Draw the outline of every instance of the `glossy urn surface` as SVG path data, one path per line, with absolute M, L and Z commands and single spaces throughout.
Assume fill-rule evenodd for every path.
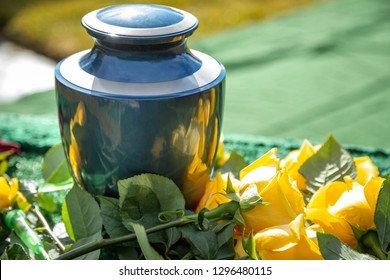
M 225 69 L 219 62 L 207 55 L 188 48 L 186 43 L 188 38 L 198 26 L 198 21 L 193 15 L 171 7 L 152 5 L 120 5 L 105 8 L 89 13 L 83 17 L 82 24 L 95 40 L 95 46 L 90 50 L 82 51 L 64 59 L 57 66 L 55 71 L 56 83 L 56 93 L 61 134 L 66 156 L 76 183 L 94 195 L 118 196 L 117 181 L 142 173 L 153 173 L 169 177 L 180 187 L 186 199 L 187 207 L 194 207 L 201 195 L 212 170 L 221 131 L 224 97 Z

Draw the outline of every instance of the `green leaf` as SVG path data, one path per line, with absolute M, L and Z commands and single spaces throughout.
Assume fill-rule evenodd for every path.
M 363 230 L 354 226 L 350 224 L 349 225 L 351 228 L 353 232 L 354 236 L 357 240 L 361 239 L 366 233 L 367 235 L 368 230 Z
M 220 221 L 213 226 L 213 231 L 217 233 L 218 233 L 223 230 L 227 227 L 233 224 L 234 226 L 234 222 L 231 220 L 224 220 Z
M 375 258 L 369 255 L 359 253 L 348 246 L 341 241 L 335 236 L 330 234 L 317 232 L 317 237 L 320 250 L 323 257 L 327 260 L 375 260 Z
M 3 252 L 3 253 L 0 258 L 0 260 L 31 260 L 31 259 L 29 255 L 22 246 L 16 243 L 12 244 Z
M 374 216 L 374 221 L 378 233 L 379 241 L 381 245 L 384 252 L 388 251 L 388 247 L 390 243 L 390 173 L 389 173 L 381 188 L 379 192 L 375 211 Z
M 234 243 L 232 239 L 231 242 L 226 243 L 218 249 L 218 250 L 215 256 L 214 257 L 215 260 L 230 260 L 234 259 L 235 254 L 234 247 Z
M 0 244 L 3 244 L 6 240 L 10 234 L 11 232 L 11 230 L 6 226 L 5 221 L 5 213 L 0 212 Z M 0 249 L 3 247 L 0 245 Z
M 258 256 L 256 250 L 256 245 L 255 240 L 253 234 L 253 232 L 251 231 L 248 237 L 249 238 L 245 240 L 244 236 L 242 237 L 242 241 L 243 247 L 245 251 L 252 260 L 257 260 L 258 258 Z
M 151 227 L 155 225 L 159 224 L 158 214 L 160 213 L 160 204 L 157 198 L 152 189 L 144 186 L 133 185 L 127 192 L 125 198 L 122 197 L 122 202 L 120 206 L 120 215 L 124 224 L 128 229 L 132 229 L 131 223 L 139 223 L 143 225 L 147 228 Z
M 148 237 L 146 233 L 145 229 L 142 225 L 135 223 L 130 223 L 133 228 L 137 238 L 137 240 L 144 255 L 147 260 L 161 260 L 165 259 L 149 244 Z
M 183 238 L 181 240 L 174 244 L 174 246 L 167 252 L 166 253 L 166 259 L 183 260 L 188 260 L 192 259 L 194 255 L 191 249 L 191 245 L 189 241 Z
M 76 186 L 75 185 L 68 193 L 65 198 L 62 211 L 63 220 L 69 235 L 72 240 L 77 241 L 83 238 L 89 237 L 101 231 L 102 227 L 102 219 L 100 215 L 100 210 L 98 205 L 94 198 L 87 192 Z
M 234 189 L 230 178 L 230 174 L 228 174 L 228 178 L 226 188 L 226 194 L 229 194 L 236 193 L 235 189 Z
M 213 227 L 213 231 L 217 234 L 218 248 L 216 255 L 215 254 L 214 259 L 219 260 L 233 259 L 235 254 L 234 248 L 234 244 L 233 235 L 235 224 L 230 220 L 231 221 L 227 220 L 223 221 L 219 221 L 215 227 Z M 224 224 L 225 225 L 220 225 L 220 224 Z
M 132 224 L 137 223 L 141 224 L 146 228 L 150 228 L 160 224 L 159 215 L 161 211 L 161 207 L 157 197 L 151 188 L 144 186 L 132 185 L 128 191 L 120 207 L 120 215 L 123 225 L 130 231 L 132 231 Z M 164 231 L 154 233 L 149 235 L 149 240 L 154 243 L 163 243 L 168 247 L 180 238 L 179 234 L 176 229 L 172 228 Z
M 82 238 L 78 240 L 72 246 L 71 250 L 74 250 L 84 245 L 101 240 L 102 238 L 101 232 L 99 231 L 92 235 L 87 237 Z M 74 259 L 77 260 L 98 260 L 100 256 L 100 249 L 93 251 L 76 258 Z
M 2 174 L 6 173 L 6 172 L 8 169 L 8 162 L 4 160 L 2 162 L 0 159 L 0 174 Z
M 139 260 L 140 258 L 137 248 L 123 245 L 122 246 L 118 246 L 115 248 L 115 252 L 119 260 Z M 135 242 L 138 244 L 136 240 Z
M 119 204 L 119 200 L 115 198 L 108 197 L 102 196 L 98 196 L 100 204 L 100 211 L 102 219 L 103 225 L 106 231 L 111 238 L 117 237 L 129 234 L 129 230 L 123 225 L 121 217 L 119 211 L 120 211 Z
M 55 203 L 53 198 L 49 196 L 42 193 L 38 193 L 38 196 L 33 199 L 37 202 L 38 202 L 39 207 L 46 211 L 47 212 L 51 213 L 57 210 L 57 204 Z
M 179 230 L 182 234 L 184 238 L 185 238 L 190 242 L 192 251 L 198 258 L 206 260 L 214 259 L 214 258 L 218 251 L 218 242 L 217 235 L 211 230 L 203 231 L 199 231 L 197 227 L 193 224 L 189 224 L 179 228 Z
M 13 154 L 15 153 L 15 151 L 11 149 L 12 150 L 8 150 L 4 152 L 0 153 L 0 161 L 3 161 Z
M 245 221 L 243 217 L 242 216 L 240 209 L 238 209 L 235 213 L 234 217 L 234 221 L 239 224 L 245 226 Z
M 152 174 L 141 174 L 118 182 L 119 198 L 119 205 L 121 209 L 121 215 L 124 225 L 129 229 L 127 222 L 134 222 L 141 223 L 146 228 L 159 224 L 159 213 L 180 210 L 184 209 L 185 203 L 182 193 L 173 181 L 163 176 Z M 150 235 L 148 239 L 152 242 L 163 242 L 168 247 L 180 238 L 179 232 L 174 227 L 163 232 L 158 232 Z
M 17 235 L 13 232 L 12 231 L 8 238 L 8 242 L 9 244 L 7 248 L 6 249 L 7 254 L 3 257 L 6 257 L 11 260 L 18 260 L 16 259 L 23 260 L 34 259 L 36 255 L 29 249 Z M 15 246 L 15 248 L 13 249 L 11 248 Z M 11 251 L 8 250 L 12 249 Z
M 67 204 L 64 202 L 62 205 L 62 219 L 66 229 L 68 235 L 71 240 L 76 241 L 75 235 L 74 234 L 73 229 L 70 218 L 68 209 L 67 208 Z
M 231 241 L 233 237 L 233 233 L 235 225 L 229 221 L 230 223 L 222 229 L 217 232 L 214 230 L 216 229 L 212 230 L 217 233 L 218 247 L 220 248 L 226 244 L 227 243 Z
M 131 189 L 133 185 L 144 186 L 150 188 L 153 192 L 157 198 L 160 204 L 161 208 L 161 212 L 166 211 L 174 211 L 180 209 L 184 209 L 185 203 L 183 196 L 180 190 L 175 183 L 171 180 L 165 177 L 159 175 L 153 174 L 144 174 L 135 176 L 128 179 L 122 180 L 118 182 L 118 186 L 120 197 L 119 201 L 121 206 L 127 192 Z
M 228 159 L 224 165 L 217 170 L 217 171 L 223 173 L 230 172 L 235 176 L 233 177 L 239 178 L 239 171 L 248 165 L 243 156 L 234 151 L 235 150 L 231 151 L 229 159 Z
M 370 231 L 368 230 L 363 230 L 354 226 L 350 224 L 349 223 L 350 228 L 351 228 L 355 238 L 358 241 L 354 249 L 358 251 L 362 252 L 366 251 L 366 247 L 365 249 L 363 242 L 362 244 L 362 237 L 363 237 Z
M 0 259 L 1 261 L 6 260 L 10 260 L 7 253 L 7 250 L 5 250 L 5 252 L 4 250 L 0 256 Z
M 44 156 L 42 167 L 42 173 L 44 180 L 45 178 L 46 183 L 59 184 L 70 179 L 71 176 L 64 152 L 62 144 L 60 143 L 50 148 Z
M 336 141 L 332 135 L 330 135 L 322 147 L 300 167 L 299 171 L 307 180 L 307 186 L 310 191 L 314 193 L 316 190 L 330 182 L 337 181 L 343 181 L 344 176 L 349 176 L 355 179 L 357 175 L 356 168 L 352 156 Z

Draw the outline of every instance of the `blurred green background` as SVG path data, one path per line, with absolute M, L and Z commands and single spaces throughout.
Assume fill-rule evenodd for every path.
M 222 62 L 227 69 L 225 109 L 223 123 L 224 135 L 239 135 L 247 139 L 251 136 L 273 137 L 287 139 L 308 139 L 313 142 L 322 143 L 331 132 L 340 143 L 390 149 L 390 35 L 390 0 L 198 0 L 182 0 L 166 1 L 156 0 L 152 3 L 172 6 L 188 11 L 198 17 L 200 24 L 198 29 L 189 40 L 189 47 L 211 55 Z M 115 4 L 130 3 L 129 1 L 89 0 L 0 0 L 0 36 L 32 49 L 57 61 L 73 53 L 92 47 L 93 42 L 80 23 L 82 16 L 95 9 Z M 13 103 L 0 104 L 0 112 L 49 115 L 53 118 L 56 114 L 56 106 L 52 89 L 46 92 L 28 95 Z M 153 1 L 140 0 L 136 3 L 151 3 Z
M 176 0 L 166 1 L 156 0 L 152 1 L 144 0 L 131 1 L 113 0 L 0 0 L 0 29 L 3 36 L 25 46 L 54 59 L 58 60 L 72 53 L 91 47 L 92 41 L 80 24 L 82 16 L 93 10 L 107 6 L 125 3 L 151 3 L 172 6 L 182 9 L 194 14 L 199 19 L 200 25 L 192 40 L 198 38 L 207 33 L 208 34 L 261 19 L 269 18 L 273 16 L 320 0 L 199 0 Z

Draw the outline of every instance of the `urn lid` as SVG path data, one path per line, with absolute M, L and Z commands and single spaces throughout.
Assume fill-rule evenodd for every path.
M 56 65 L 56 79 L 60 83 L 79 92 L 92 95 L 112 98 L 151 99 L 170 98 L 198 93 L 210 89 L 223 81 L 225 76 L 225 70 L 222 64 L 210 56 L 188 48 L 186 44 L 186 38 L 192 34 L 199 24 L 196 17 L 187 12 L 171 7 L 157 5 L 135 4 L 127 4 L 103 8 L 86 14 L 82 19 L 82 23 L 90 35 L 96 39 L 94 47 L 90 50 L 81 51 L 66 58 Z
M 185 11 L 170 7 L 158 5 L 134 4 L 125 4 L 121 5 L 112 6 L 93 11 L 85 15 L 82 19 L 82 24 L 87 30 L 90 35 L 98 39 L 107 40 L 112 40 L 128 42 L 136 44 L 145 42 L 150 43 L 160 43 L 165 41 L 170 42 L 182 39 L 191 35 L 198 26 L 198 21 L 196 17 Z

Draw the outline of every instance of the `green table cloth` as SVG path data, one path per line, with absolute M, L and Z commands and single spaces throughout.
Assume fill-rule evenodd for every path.
M 11 158 L 9 173 L 11 176 L 15 176 L 22 180 L 29 180 L 39 184 L 43 183 L 43 179 L 41 173 L 41 167 L 43 156 L 48 149 L 61 141 L 58 123 L 56 119 L 52 117 L 19 115 L 13 114 L 0 114 L 0 137 L 5 140 L 18 142 L 21 146 L 21 153 Z M 274 147 L 278 147 L 278 156 L 281 158 L 285 157 L 291 150 L 298 149 L 302 143 L 300 140 L 289 138 L 277 138 L 254 136 L 231 135 L 227 134 L 224 141 L 226 150 L 229 151 L 234 150 L 243 156 L 248 164 Z M 385 177 L 390 170 L 390 150 L 370 147 L 366 147 L 354 145 L 345 145 L 341 143 L 355 157 L 368 155 L 378 167 L 381 176 Z

